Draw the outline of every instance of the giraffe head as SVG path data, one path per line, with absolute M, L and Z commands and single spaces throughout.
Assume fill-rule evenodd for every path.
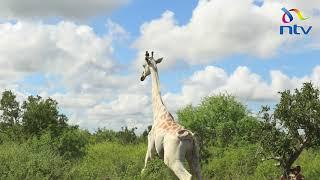
M 156 73 L 157 71 L 157 64 L 161 62 L 163 59 L 164 58 L 160 58 L 156 60 L 155 61 L 153 54 L 155 53 L 151 52 L 151 56 L 150 56 L 148 51 L 146 51 L 145 58 L 145 64 L 144 62 L 143 67 L 144 69 L 140 79 L 142 81 L 144 81 L 147 76 L 151 74 L 150 68 L 152 68 Z

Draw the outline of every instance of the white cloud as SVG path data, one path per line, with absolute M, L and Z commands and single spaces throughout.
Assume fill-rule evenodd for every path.
M 15 24 L 11 23 L 6 23 L 0 24 L 0 67 L 7 72 L 0 74 L 2 79 L 7 79 L 12 81 L 11 76 L 20 79 L 25 75 L 36 72 L 53 75 L 60 78 L 68 90 L 76 92 L 86 91 L 88 89 L 101 89 L 107 87 L 118 87 L 127 81 L 126 77 L 115 74 L 116 68 L 116 63 L 112 58 L 113 50 L 110 36 L 105 36 L 101 37 L 95 34 L 90 26 L 82 25 L 77 25 L 71 22 L 61 22 L 56 25 L 51 25 L 35 22 L 20 21 Z
M 179 25 L 176 20 L 173 12 L 168 11 L 164 12 L 160 18 L 145 23 L 140 27 L 141 35 L 133 45 L 140 51 L 137 63 L 141 64 L 143 54 L 145 50 L 154 50 L 159 54 L 167 59 L 167 63 L 162 66 L 170 67 L 177 63 L 178 60 L 184 61 L 189 64 L 206 64 L 209 62 L 214 62 L 226 56 L 236 54 L 242 54 L 251 55 L 259 57 L 270 57 L 278 53 L 280 47 L 290 47 L 294 45 L 290 42 L 303 39 L 303 37 L 291 36 L 283 36 L 279 35 L 279 27 L 281 24 L 282 13 L 281 8 L 287 4 L 281 1 L 267 1 L 260 7 L 256 6 L 251 0 L 233 1 L 235 0 L 200 0 L 193 12 L 192 17 L 188 23 L 184 25 Z M 319 1 L 314 0 L 312 5 L 320 5 Z M 309 4 L 309 2 L 299 0 L 300 4 Z M 312 36 L 318 36 L 318 31 L 314 30 Z M 314 22 L 314 27 L 319 20 L 316 18 L 313 18 Z M 307 8 L 306 13 L 310 12 Z
M 111 127 L 118 127 L 127 125 L 126 123 L 132 124 L 133 121 L 139 119 L 140 125 L 146 118 L 140 118 L 148 115 L 150 104 L 147 97 L 149 91 L 141 85 L 145 83 L 148 87 L 148 82 L 140 83 L 139 77 L 138 73 L 132 72 L 128 75 L 121 75 L 122 71 L 127 72 L 129 68 L 120 64 L 113 58 L 113 52 L 112 41 L 127 35 L 127 32 L 119 25 L 109 20 L 107 26 L 109 30 L 106 35 L 97 35 L 92 28 L 86 25 L 78 25 L 72 22 L 66 21 L 62 21 L 55 25 L 44 24 L 40 22 L 22 21 L 15 23 L 4 23 L 0 24 L 0 90 L 8 89 L 12 89 L 19 94 L 20 100 L 22 100 L 31 93 L 25 90 L 28 89 L 39 94 L 44 97 L 50 96 L 58 101 L 64 112 L 68 113 L 71 123 L 80 125 L 82 127 L 93 129 L 111 124 Z M 34 74 L 41 74 L 45 80 L 45 83 L 33 86 L 23 81 L 24 78 Z M 146 111 L 139 111 L 147 104 Z M 150 118 L 146 121 L 152 121 Z
M 20 18 L 49 17 L 59 17 L 75 19 L 82 19 L 95 16 L 101 14 L 107 14 L 111 12 L 115 9 L 122 5 L 127 4 L 128 0 L 92 0 L 89 1 L 85 0 L 55 0 L 53 1 L 35 0 L 22 1 L 18 0 L 2 0 L 0 4 L 0 14 L 2 18 L 11 19 Z
M 319 9 L 320 2 L 317 0 L 299 1 L 301 0 L 291 0 L 293 1 L 284 2 L 285 3 L 284 5 L 288 8 L 296 8 L 300 10 L 303 14 L 308 16 L 309 14 L 309 18 L 313 13 L 313 12 L 315 9 Z M 274 0 L 264 0 L 266 4 L 267 3 L 270 3 L 275 2 Z M 275 0 L 277 1 L 276 2 L 279 2 L 284 3 L 280 0 Z
M 87 107 L 81 111 L 85 113 L 85 118 L 78 118 L 77 124 L 79 123 L 87 128 L 93 129 L 97 129 L 99 127 L 104 127 L 116 129 L 120 129 L 120 127 L 128 126 L 129 128 L 135 127 L 139 127 L 141 132 L 145 128 L 152 123 L 151 108 L 151 104 L 149 96 L 142 94 L 137 93 L 131 94 L 125 92 L 117 95 L 116 99 L 115 99 L 108 103 L 104 102 L 100 102 L 90 107 Z
M 305 82 L 312 81 L 316 86 L 320 86 L 320 66 L 316 66 L 311 74 L 303 77 L 290 77 L 277 70 L 270 70 L 270 83 L 265 80 L 258 74 L 251 72 L 248 67 L 240 66 L 232 73 L 228 75 L 223 69 L 212 66 L 208 66 L 203 70 L 199 70 L 186 80 L 182 87 L 181 92 L 177 93 L 171 93 L 169 92 L 164 95 L 164 100 L 170 109 L 175 110 L 189 104 L 197 104 L 204 97 L 210 95 L 216 95 L 222 93 L 226 93 L 234 95 L 241 100 L 262 102 L 265 101 L 274 101 L 278 100 L 279 96 L 278 92 L 285 91 L 283 90 L 298 88 Z
M 114 100 L 109 103 L 102 103 L 95 106 L 91 109 L 90 113 L 95 116 L 99 116 L 108 115 L 118 114 L 119 116 L 142 113 L 144 111 L 149 111 L 151 107 L 147 106 L 150 105 L 150 101 L 148 96 L 140 94 L 127 94 L 123 93 L 125 94 L 120 94 L 117 99 Z
M 128 39 L 130 35 L 129 34 L 123 27 L 109 19 L 108 19 L 107 23 L 107 27 L 109 31 L 108 34 L 108 36 L 113 38 L 114 40 L 118 40 L 123 41 L 121 40 L 126 40 Z

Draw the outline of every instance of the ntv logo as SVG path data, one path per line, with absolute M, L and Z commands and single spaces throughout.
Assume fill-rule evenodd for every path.
M 283 35 L 286 28 L 288 30 L 289 34 L 293 34 L 300 35 L 302 30 L 302 33 L 306 35 L 308 35 L 312 28 L 312 26 L 307 27 L 299 26 L 296 24 L 292 25 L 294 26 L 280 26 L 280 34 Z M 290 9 L 289 12 L 286 8 L 282 8 L 282 10 L 284 13 L 282 17 L 282 22 L 286 24 L 292 22 L 293 20 L 293 16 L 291 13 L 291 12 L 295 12 L 300 20 L 304 21 L 305 20 L 309 19 L 309 17 L 305 19 L 300 10 L 296 9 Z M 290 20 L 287 20 L 288 19 Z

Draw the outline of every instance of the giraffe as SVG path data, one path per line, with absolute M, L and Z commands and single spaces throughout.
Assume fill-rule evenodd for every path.
M 145 63 L 143 66 L 144 70 L 139 80 L 144 81 L 147 76 L 151 74 L 152 84 L 152 100 L 153 120 L 153 124 L 148 136 L 148 146 L 146 155 L 144 168 L 142 170 L 142 174 L 145 169 L 149 160 L 153 159 L 157 153 L 164 162 L 175 174 L 180 180 L 190 180 L 194 178 L 201 180 L 199 156 L 199 148 L 197 140 L 193 133 L 174 121 L 173 117 L 167 109 L 162 100 L 158 73 L 157 64 L 161 62 L 163 58 L 155 60 L 152 52 L 150 57 L 147 50 L 145 57 Z M 187 171 L 183 164 L 183 163 L 187 159 L 192 175 Z

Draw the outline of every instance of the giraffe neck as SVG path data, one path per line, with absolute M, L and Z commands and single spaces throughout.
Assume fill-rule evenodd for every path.
M 157 121 L 161 115 L 167 111 L 165 106 L 162 100 L 160 89 L 160 85 L 158 73 L 155 69 L 151 68 L 150 67 L 151 72 L 152 82 L 152 103 L 153 109 L 154 121 Z

